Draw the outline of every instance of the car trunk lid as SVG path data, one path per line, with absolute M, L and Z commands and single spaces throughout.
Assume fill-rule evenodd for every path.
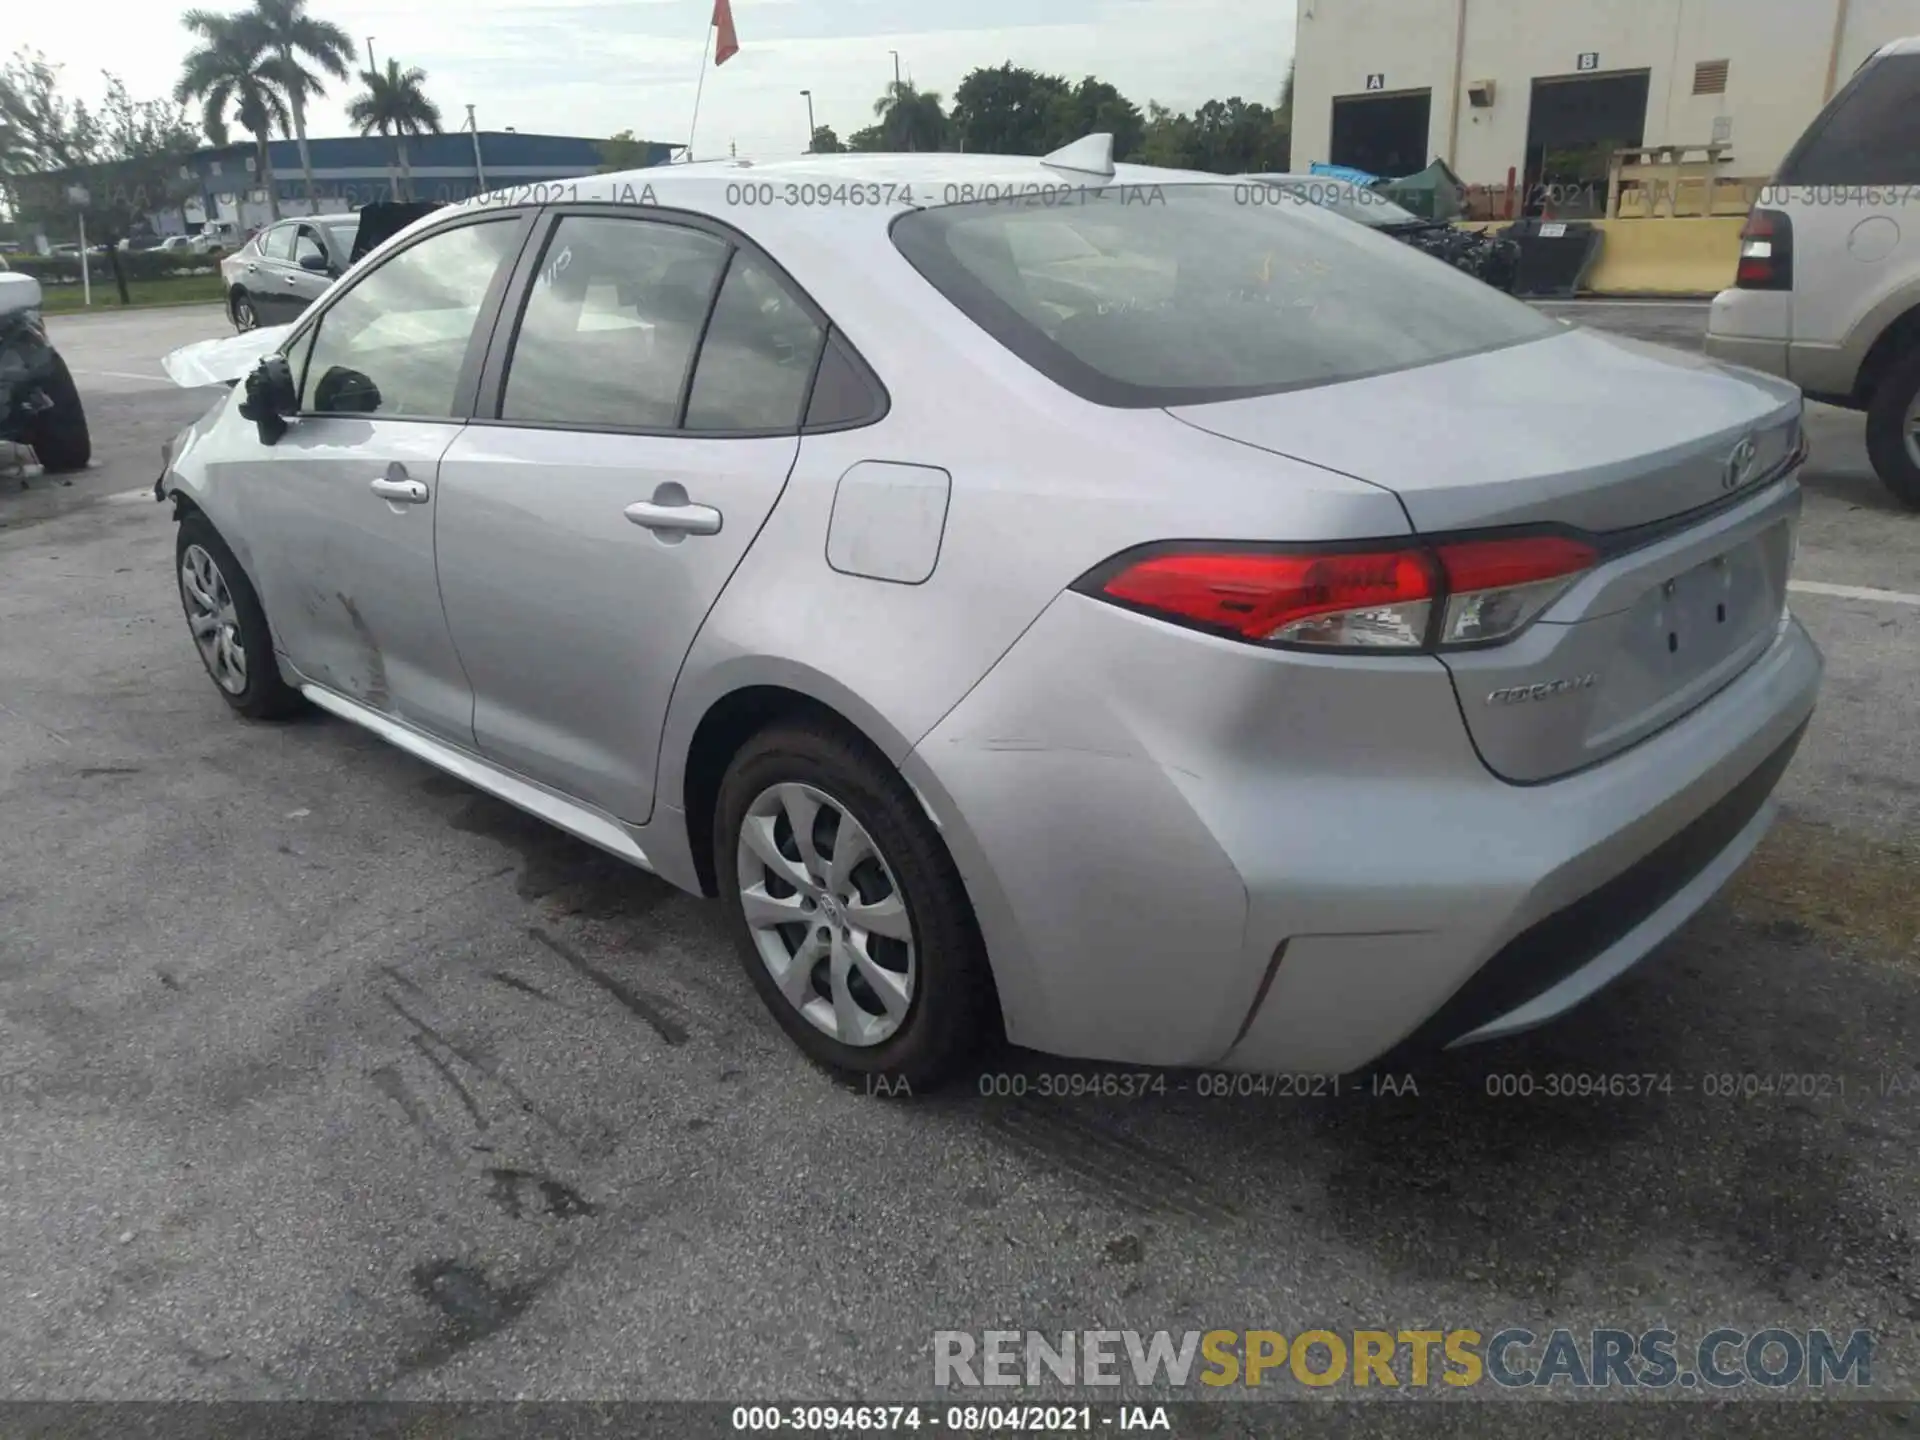
M 1697 707 L 1766 651 L 1780 622 L 1800 500 L 1797 485 L 1768 483 L 1790 469 L 1801 444 L 1799 393 L 1794 388 L 1694 357 L 1584 330 L 1572 330 L 1539 341 L 1339 386 L 1174 409 L 1175 417 L 1202 429 L 1381 485 L 1397 494 L 1415 530 L 1430 537 L 1538 524 L 1578 531 L 1598 545 L 1602 557 L 1519 636 L 1498 645 L 1445 653 L 1467 726 L 1489 769 L 1512 782 L 1539 782 L 1580 769 L 1636 743 Z

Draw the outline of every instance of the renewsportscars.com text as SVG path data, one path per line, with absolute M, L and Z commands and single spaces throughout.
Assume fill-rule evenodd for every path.
M 1715 1329 L 1690 1339 L 1667 1329 L 1532 1330 L 1508 1327 L 1284 1332 L 1274 1330 L 1142 1331 L 936 1331 L 933 1338 L 934 1385 L 943 1388 L 1074 1386 L 1207 1387 L 1437 1387 L 1700 1389 L 1722 1391 L 1744 1386 L 1825 1388 L 1870 1386 L 1873 1337 L 1869 1331 Z

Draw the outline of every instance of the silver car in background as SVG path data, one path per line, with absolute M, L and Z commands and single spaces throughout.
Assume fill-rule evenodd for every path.
M 603 175 L 444 209 L 388 240 L 291 326 L 221 342 L 187 368 L 245 382 L 173 443 L 156 494 L 176 506 L 180 589 L 193 641 L 227 703 L 260 718 L 312 703 L 685 889 L 724 901 L 752 984 L 803 1050 L 838 1070 L 937 1084 L 992 1035 L 1064 1055 L 1161 1065 L 1327 1073 L 1528 1027 L 1563 1012 L 1641 959 L 1727 882 L 1772 821 L 1771 794 L 1813 711 L 1823 663 L 1785 603 L 1805 452 L 1798 390 L 1736 369 L 1552 321 L 1442 263 L 1312 206 L 1256 204 L 1220 177 L 1112 165 L 1099 138 L 1052 157 L 838 156 Z

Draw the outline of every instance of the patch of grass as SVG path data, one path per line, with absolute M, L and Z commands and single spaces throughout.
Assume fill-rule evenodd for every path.
M 1920 963 L 1920 846 L 1881 843 L 1785 814 L 1737 876 L 1727 891 L 1737 913 L 1786 939 L 1846 942 L 1876 957 L 1914 967 Z
M 216 274 L 176 276 L 127 282 L 131 307 L 185 304 L 220 301 L 223 296 L 221 277 Z M 94 278 L 93 303 L 90 312 L 82 303 L 82 289 L 79 285 L 43 287 L 43 312 L 49 314 L 88 313 L 126 308 L 120 305 L 117 289 L 110 276 Z

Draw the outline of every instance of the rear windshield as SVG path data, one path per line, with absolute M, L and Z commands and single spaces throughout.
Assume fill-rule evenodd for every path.
M 1782 164 L 1775 180 L 1782 185 L 1820 186 L 1841 185 L 1920 185 L 1920 53 L 1900 53 L 1877 58 L 1861 68 L 1815 119 Z
M 1560 333 L 1563 327 L 1451 266 L 1309 203 L 1271 203 L 1270 187 L 1256 181 L 1233 184 L 1124 185 L 1062 197 L 1033 195 L 907 212 L 891 230 L 902 254 L 961 311 L 1044 375 L 1085 398 L 1118 408 L 1194 404 L 1324 385 L 1471 355 Z

